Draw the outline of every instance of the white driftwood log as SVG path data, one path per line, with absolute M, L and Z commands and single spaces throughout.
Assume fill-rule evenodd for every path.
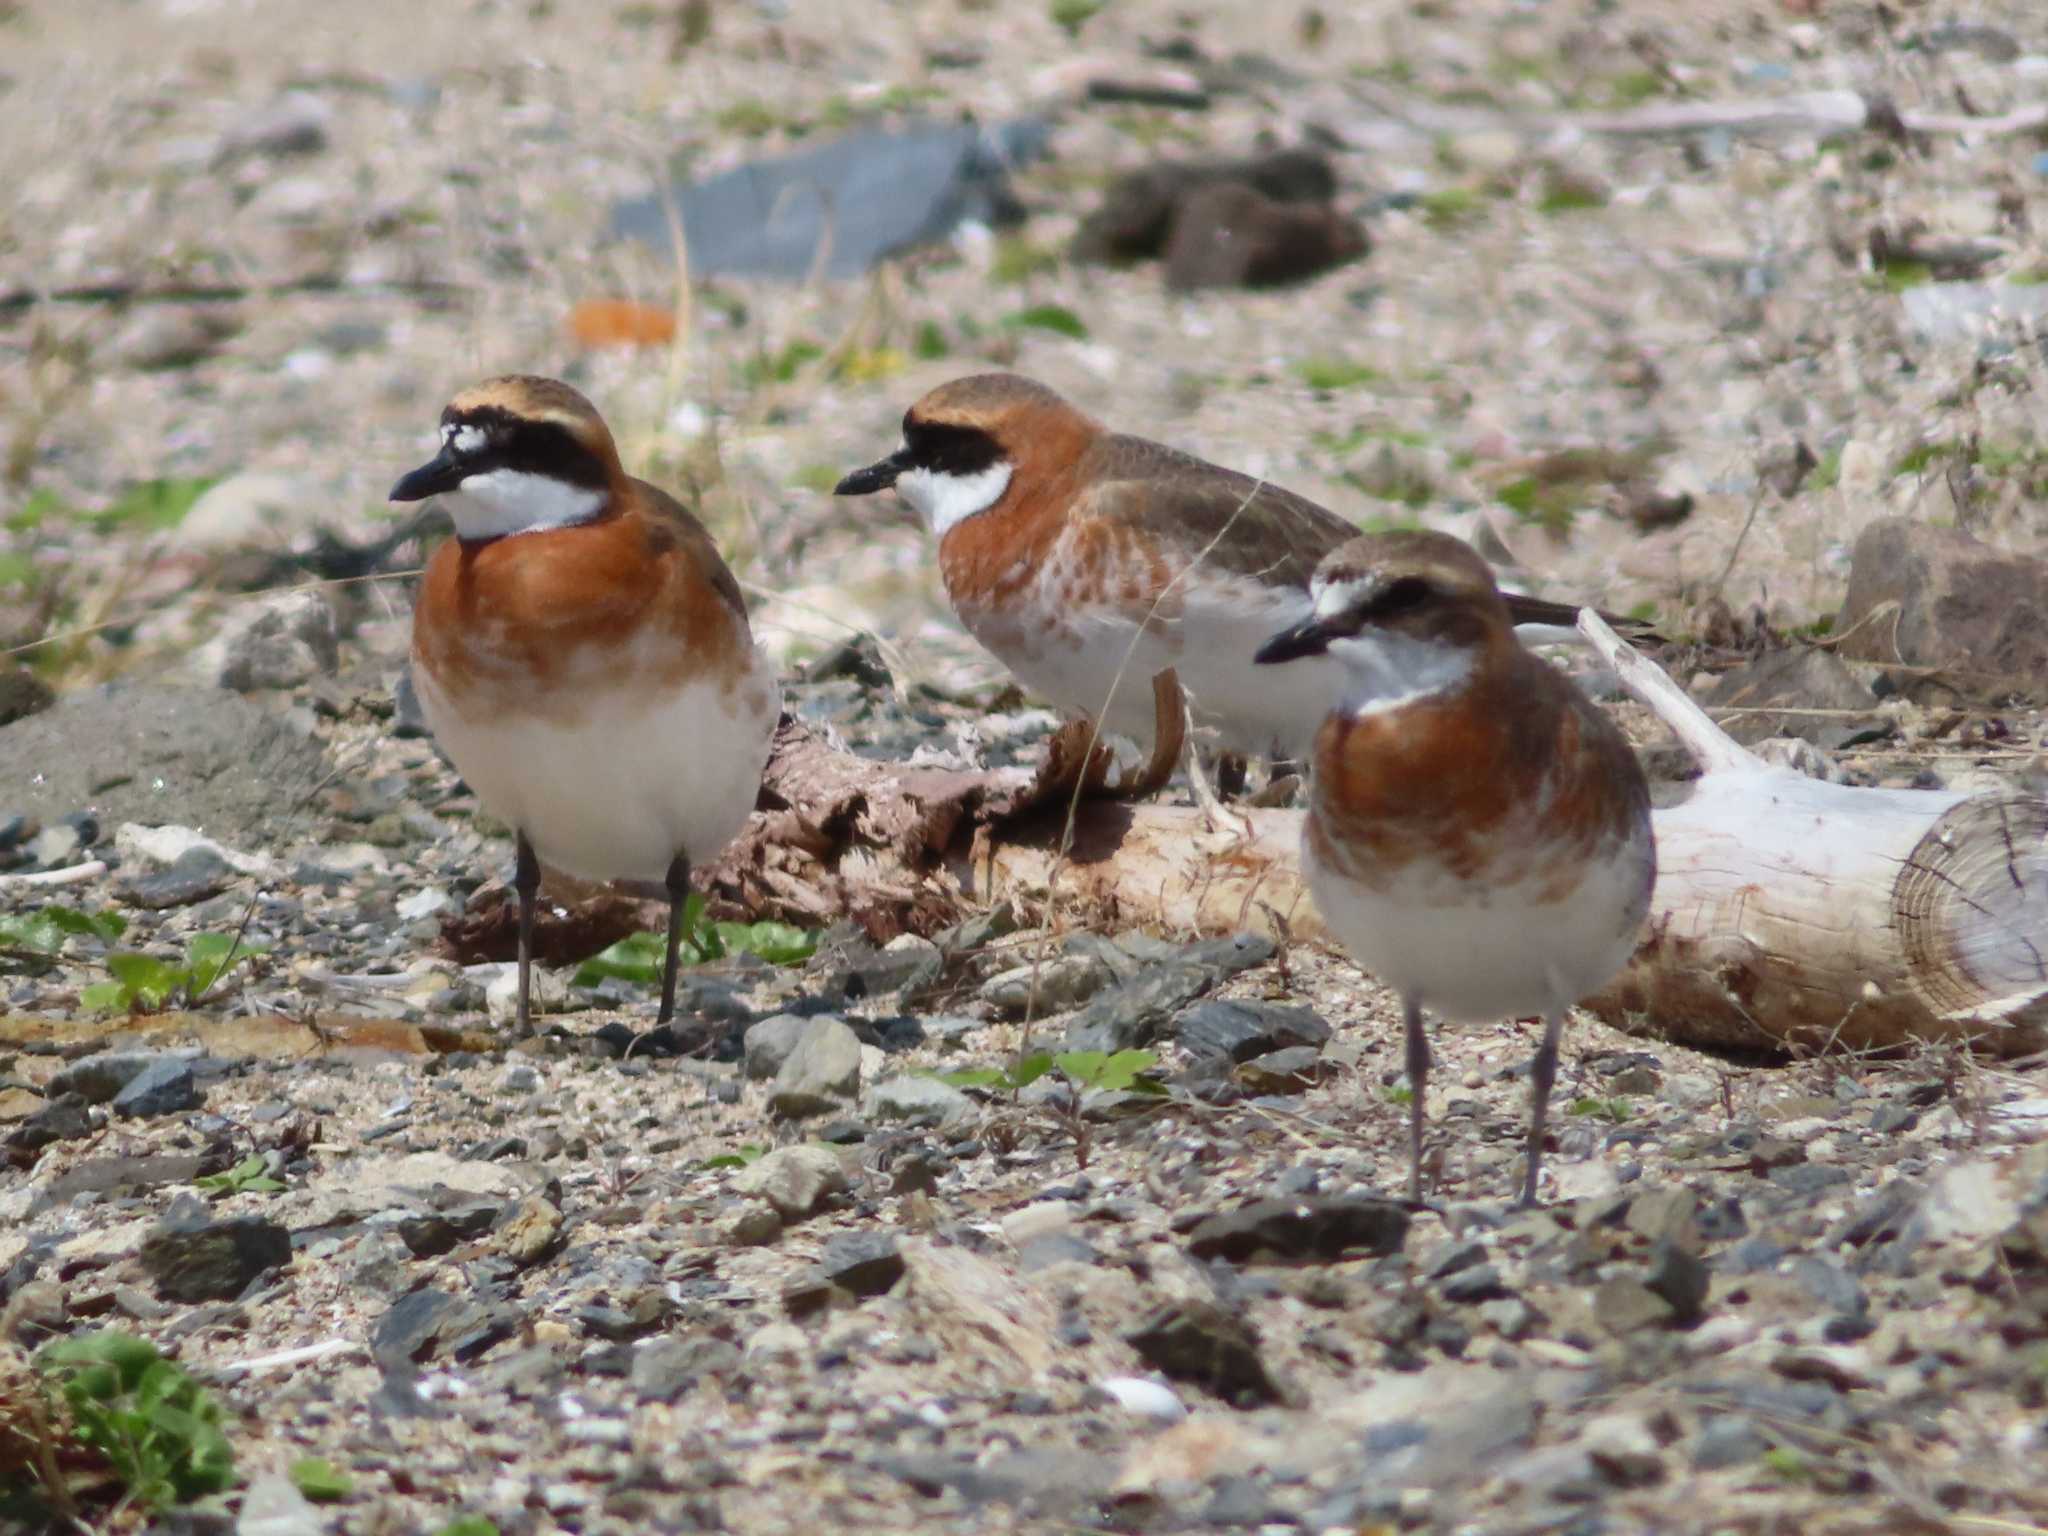
M 1633 693 L 1672 727 L 1705 771 L 1685 801 L 1654 813 L 1660 870 L 1643 941 L 1627 970 L 1583 1005 L 1611 1023 L 1694 1045 L 1805 1049 L 1891 1047 L 1917 1039 L 1966 1039 L 2005 1055 L 2048 1046 L 2048 800 L 2020 793 L 1977 795 L 1836 786 L 1767 764 L 1728 738 L 1663 671 L 1587 612 L 1580 627 Z M 973 897 L 1044 896 L 1103 921 L 1209 933 L 1246 929 L 1322 942 L 1327 934 L 1300 877 L 1298 811 L 1250 810 L 1248 832 L 1212 831 L 1194 808 L 1088 800 L 1078 808 L 1070 851 L 1059 857 L 1059 818 L 978 830 L 972 851 L 953 858 L 952 876 Z
M 1704 770 L 1688 799 L 1654 813 L 1659 872 L 1644 940 L 1625 972 L 1584 1005 L 1602 1018 L 1701 1044 L 1864 1048 L 1921 1039 L 1968 1038 L 2000 1053 L 2038 1050 L 2048 1038 L 2048 799 L 2019 793 L 1976 795 L 1842 786 L 1767 764 L 1728 738 L 1662 670 L 1585 612 L 1579 626 L 1633 694 L 1670 726 Z

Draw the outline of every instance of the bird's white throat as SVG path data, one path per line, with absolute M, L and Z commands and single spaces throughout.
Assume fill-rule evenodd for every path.
M 600 512 L 608 494 L 601 489 L 573 485 L 553 477 L 503 467 L 465 477 L 457 489 L 442 494 L 441 501 L 451 515 L 459 536 L 466 540 L 482 540 L 584 522 Z
M 957 475 L 918 467 L 901 472 L 894 484 L 903 500 L 928 522 L 935 536 L 943 537 L 956 524 L 993 507 L 1009 487 L 1013 468 L 1007 460 L 1001 460 L 972 475 Z
M 1353 716 L 1364 717 L 1458 689 L 1470 676 L 1474 659 L 1468 650 L 1437 642 L 1369 630 L 1358 635 L 1330 641 L 1329 652 L 1346 669 L 1342 707 Z

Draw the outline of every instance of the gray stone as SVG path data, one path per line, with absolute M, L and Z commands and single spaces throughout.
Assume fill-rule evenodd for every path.
M 774 1206 L 761 1199 L 749 1199 L 742 1202 L 721 1221 L 719 1229 L 721 1237 L 732 1246 L 745 1247 L 765 1246 L 777 1240 L 783 1231 L 783 1218 Z
M 1676 1317 L 1676 1310 L 1666 1298 L 1638 1280 L 1617 1276 L 1602 1282 L 1597 1289 L 1594 1300 L 1594 1316 L 1601 1326 L 1618 1337 L 1645 1329 L 1671 1326 Z
M 680 218 L 692 273 L 757 275 L 799 282 L 810 278 L 822 257 L 825 279 L 855 278 L 892 254 L 947 239 L 964 221 L 1000 226 L 1022 213 L 1007 182 L 1010 170 L 1043 154 L 1049 127 L 1042 119 L 1026 118 L 985 128 L 974 124 L 921 124 L 900 129 L 855 132 L 788 155 L 746 164 L 701 182 L 613 206 L 613 232 L 669 250 L 671 207 Z
M 1242 1063 L 1274 1051 L 1297 1047 L 1322 1047 L 1332 1035 L 1329 1025 L 1309 1009 L 1260 1002 L 1215 1000 L 1201 1002 L 1179 1014 L 1173 1022 L 1172 1035 L 1184 1049 L 1194 1056 L 1220 1056 Z
M 321 1536 L 327 1526 L 324 1517 L 286 1475 L 274 1473 L 256 1477 L 244 1492 L 234 1528 L 235 1536 Z
M 891 1289 L 903 1275 L 906 1267 L 894 1233 L 883 1231 L 865 1231 L 840 1234 L 827 1241 L 818 1265 L 831 1282 L 859 1297 L 881 1295 Z
M 693 1381 L 736 1369 L 742 1361 L 737 1349 L 725 1341 L 708 1337 L 681 1338 L 667 1335 L 649 1340 L 635 1349 L 627 1377 L 634 1391 L 647 1401 L 673 1402 Z
M 858 1094 L 861 1065 L 861 1043 L 844 1021 L 824 1015 L 810 1020 L 776 1075 L 768 1103 L 771 1113 L 784 1118 L 803 1118 L 835 1111 Z
M 743 1062 L 744 1075 L 751 1080 L 767 1080 L 775 1077 L 812 1020 L 798 1015 L 779 1014 L 750 1025 L 744 1033 Z
M 130 1079 L 114 1097 L 112 1106 L 116 1114 L 141 1118 L 177 1113 L 198 1107 L 202 1100 L 193 1066 L 188 1060 L 172 1057 L 159 1057 Z
M 764 1199 L 786 1221 L 796 1221 L 811 1213 L 826 1196 L 847 1189 L 847 1174 L 837 1155 L 825 1147 L 795 1146 L 774 1150 L 734 1175 L 729 1186 L 734 1194 Z
M 134 877 L 122 883 L 121 891 L 124 899 L 132 905 L 155 911 L 192 905 L 217 895 L 233 881 L 236 873 L 219 852 L 205 845 L 186 849 L 168 868 Z
M 934 1128 L 962 1122 L 974 1117 L 977 1111 L 973 1100 L 961 1089 L 936 1078 L 906 1075 L 885 1080 L 871 1087 L 863 1102 L 863 1112 L 875 1121 L 900 1121 L 920 1127 Z
M 333 671 L 338 663 L 338 641 L 334 612 L 321 593 L 294 591 L 270 596 L 243 618 L 223 637 L 218 683 L 237 692 L 295 687 Z
M 1231 938 L 1185 946 L 1176 959 L 1150 968 L 1131 980 L 1097 995 L 1068 1024 L 1065 1049 L 1115 1051 L 1144 1046 L 1161 1035 L 1172 1016 L 1225 978 L 1271 957 L 1273 944 L 1257 935 L 1241 934 Z
M 1404 1208 L 1391 1201 L 1362 1197 L 1315 1197 L 1261 1201 L 1205 1219 L 1190 1234 L 1187 1245 L 1193 1257 L 1233 1263 L 1307 1261 L 1333 1262 L 1365 1254 L 1380 1256 L 1401 1251 L 1411 1219 Z
M 1756 657 L 1720 676 L 1701 701 L 1715 709 L 1751 711 L 1723 718 L 1723 728 L 1738 741 L 1749 745 L 1774 736 L 1796 738 L 1831 751 L 1875 729 L 1890 729 L 1876 711 L 1877 699 L 1870 689 L 1833 651 L 1804 645 L 1794 645 Z M 1849 711 L 1848 716 L 1805 714 L 1801 710 Z
M 1083 951 L 1065 953 L 1039 963 L 1008 969 L 986 980 L 977 991 L 981 999 L 1005 1015 L 1040 1017 L 1066 1012 L 1079 1006 L 1118 980 L 1117 973 L 1100 955 Z
M 1445 1299 L 1455 1303 L 1475 1303 L 1506 1298 L 1508 1292 L 1497 1267 L 1491 1263 L 1480 1263 L 1461 1268 L 1444 1280 L 1440 1288 Z
M 332 111 L 321 98 L 304 92 L 289 92 L 263 105 L 243 111 L 222 133 L 216 148 L 217 162 L 249 156 L 296 156 L 316 153 L 327 147 Z
M 1146 1364 L 1171 1379 L 1197 1385 L 1232 1404 L 1273 1404 L 1284 1396 L 1266 1369 L 1260 1354 L 1259 1339 L 1249 1323 L 1211 1302 L 1191 1298 L 1165 1304 L 1150 1314 L 1124 1338 Z
M 1943 680 L 1978 696 L 1996 696 L 2019 688 L 2039 697 L 2048 681 L 2048 562 L 2002 552 L 1957 529 L 1893 517 L 1870 524 L 1855 542 L 1845 603 L 1836 625 L 1842 655 L 1891 665 L 1940 669 Z
M 86 806 L 108 827 L 124 823 L 202 825 L 210 836 L 229 846 L 275 840 L 279 823 L 327 773 L 324 750 L 242 696 L 215 689 L 182 688 L 152 683 L 123 683 L 67 691 L 53 707 L 0 730 L 0 785 L 9 786 L 10 809 L 38 816 L 47 824 Z
M 1722 1414 L 1709 1420 L 1694 1438 L 1690 1447 L 1690 1457 L 1695 1468 L 1704 1471 L 1756 1463 L 1770 1448 L 1771 1444 L 1748 1418 L 1730 1414 Z
M 290 1262 L 290 1236 L 282 1226 L 261 1217 L 245 1216 L 194 1225 L 172 1224 L 183 1220 L 176 1204 L 165 1223 L 144 1238 L 140 1250 L 141 1265 L 156 1283 L 157 1294 L 166 1300 L 184 1302 L 236 1299 L 259 1274 Z
M 438 1356 L 460 1360 L 472 1358 L 516 1332 L 521 1320 L 516 1310 L 504 1304 L 493 1304 L 427 1287 L 404 1296 L 391 1306 L 370 1333 L 372 1358 L 387 1369 L 406 1361 L 424 1362 Z
M 45 1092 L 53 1099 L 65 1094 L 77 1094 L 89 1104 L 106 1103 L 149 1066 L 166 1058 L 160 1052 L 105 1051 L 81 1058 L 58 1071 L 49 1081 Z

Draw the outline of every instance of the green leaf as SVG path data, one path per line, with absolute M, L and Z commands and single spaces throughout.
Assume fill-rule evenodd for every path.
M 918 329 L 913 346 L 914 355 L 921 360 L 931 361 L 942 359 L 949 355 L 950 349 L 943 330 L 935 321 L 925 320 Z
M 937 1080 L 959 1088 L 994 1088 L 1014 1086 L 1005 1070 L 994 1068 L 968 1068 L 948 1071 L 930 1071 L 926 1074 Z
M 1159 1064 L 1157 1052 L 1140 1049 L 1126 1049 L 1112 1055 L 1098 1051 L 1066 1052 L 1054 1059 L 1059 1068 L 1070 1080 L 1087 1087 L 1113 1091 L 1130 1091 L 1137 1087 L 1141 1077 Z M 1153 1091 L 1156 1085 L 1149 1085 L 1141 1091 Z
M 1369 365 L 1341 358 L 1312 357 L 1298 361 L 1292 368 L 1297 377 L 1310 388 L 1323 393 L 1339 391 L 1377 382 L 1383 377 L 1379 370 Z
M 111 943 L 119 939 L 126 930 L 127 922 L 120 914 L 109 909 L 92 915 L 72 908 L 54 905 L 43 909 L 43 913 L 67 934 L 98 939 L 103 942 Z
M 1054 1067 L 1055 1059 L 1051 1052 L 1039 1052 L 1018 1059 L 1010 1065 L 1005 1074 L 1008 1086 L 1018 1089 L 1028 1086 L 1042 1077 Z
M 1097 1085 L 1110 1057 L 1106 1052 L 1090 1050 L 1065 1052 L 1055 1055 L 1054 1063 L 1062 1073 L 1074 1082 L 1088 1086 Z
M 704 1160 L 701 1166 L 706 1169 L 746 1167 L 760 1160 L 765 1154 L 765 1148 L 747 1143 L 734 1152 L 715 1156 Z
M 665 952 L 665 936 L 648 933 L 637 933 L 620 940 L 586 961 L 577 970 L 572 982 L 578 986 L 595 986 L 607 979 L 616 979 L 645 984 L 659 983 Z
M 434 1536 L 499 1536 L 498 1527 L 487 1518 L 476 1515 L 462 1515 L 451 1520 L 438 1531 Z
M 186 968 L 189 977 L 188 998 L 195 1003 L 212 991 L 217 984 L 236 967 L 261 952 L 261 947 L 242 944 L 236 936 L 209 933 L 195 936 L 188 944 Z
M 1089 333 L 1085 324 L 1075 312 L 1061 305 L 1047 304 L 1028 307 L 1005 316 L 1001 324 L 1010 329 L 1038 329 L 1050 331 L 1077 340 L 1086 340 Z
M 750 953 L 772 964 L 785 965 L 807 960 L 816 950 L 819 933 L 785 923 L 764 921 L 755 923 L 723 922 L 710 925 L 727 953 Z
M 48 1346 L 36 1356 L 36 1367 L 66 1399 L 78 1438 L 101 1452 L 136 1502 L 155 1509 L 224 1491 L 234 1480 L 232 1447 L 221 1428 L 219 1405 L 178 1365 L 162 1358 L 151 1344 L 113 1330 L 73 1337 Z
M 129 1006 L 130 996 L 127 988 L 117 980 L 90 984 L 80 991 L 80 1006 L 86 1009 L 97 1012 L 125 1009 Z
M 193 1181 L 195 1187 L 207 1191 L 228 1193 L 251 1192 L 265 1193 L 282 1191 L 286 1186 L 268 1175 L 266 1162 L 262 1154 L 253 1154 L 231 1168 L 220 1173 L 196 1177 Z
M 217 482 L 211 478 L 175 477 L 146 480 L 133 485 L 103 509 L 87 514 L 88 519 L 99 531 L 108 532 L 130 527 L 145 532 L 163 531 L 177 526 L 197 500 Z
M 170 996 L 190 978 L 186 969 L 138 952 L 116 951 L 107 957 L 108 969 L 133 1004 L 147 1010 L 160 1009 Z
M 313 1502 L 332 1502 L 345 1498 L 352 1489 L 352 1480 L 346 1472 L 327 1459 L 319 1457 L 305 1457 L 294 1462 L 289 1471 L 290 1479 L 302 1495 Z

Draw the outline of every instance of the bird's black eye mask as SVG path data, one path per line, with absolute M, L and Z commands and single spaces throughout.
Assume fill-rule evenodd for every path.
M 891 487 L 905 473 L 916 470 L 966 479 L 986 472 L 1004 457 L 993 436 L 977 428 L 962 425 L 926 423 L 906 414 L 903 425 L 904 445 L 888 457 L 846 475 L 835 488 L 836 495 L 867 495 Z
M 520 418 L 498 407 L 484 406 L 461 412 L 445 411 L 441 422 L 442 444 L 437 456 L 401 479 L 390 495 L 392 500 L 414 501 L 456 489 L 465 478 L 502 469 L 549 478 L 580 488 L 598 490 L 607 486 L 606 465 L 580 440 L 560 423 Z

